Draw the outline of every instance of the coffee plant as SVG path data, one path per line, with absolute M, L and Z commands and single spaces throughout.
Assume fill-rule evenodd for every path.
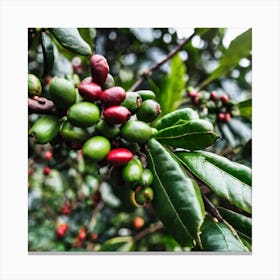
M 244 68 L 240 62 L 251 62 L 251 29 L 234 38 L 226 49 L 222 44 L 226 29 L 218 28 L 196 28 L 190 36 L 180 40 L 176 37 L 176 30 L 152 29 L 157 36 L 148 43 L 140 37 L 142 29 L 42 28 L 28 28 L 28 150 L 29 230 L 28 241 L 29 251 L 87 251 L 91 252 L 108 251 L 204 251 L 251 252 L 252 227 L 251 118 L 250 82 L 246 78 L 250 73 L 250 63 Z M 207 60 L 216 60 L 214 51 L 220 53 L 219 63 L 213 71 L 208 72 L 201 66 Z M 242 94 L 231 94 L 224 89 L 225 81 L 232 81 Z M 165 54 L 162 59 L 153 60 L 155 55 L 150 52 L 156 48 Z M 191 43 L 195 37 L 204 42 L 204 48 L 194 47 Z M 169 35 L 168 44 L 164 35 Z

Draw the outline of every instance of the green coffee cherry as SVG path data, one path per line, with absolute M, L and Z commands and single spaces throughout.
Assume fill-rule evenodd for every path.
M 35 96 L 40 96 L 42 91 L 42 88 L 40 80 L 34 75 L 32 74 L 28 74 L 28 94 L 30 97 Z
M 153 180 L 153 176 L 152 172 L 148 169 L 144 169 L 141 176 L 140 181 L 140 185 L 146 187 L 146 186 L 150 186 L 152 184 Z
M 102 86 L 103 89 L 107 89 L 115 86 L 115 84 L 114 79 L 112 75 L 108 73 L 107 77 L 103 85 Z
M 70 123 L 68 121 L 64 121 L 60 128 L 60 133 L 63 138 L 64 139 L 70 141 L 68 140 L 74 141 L 72 140 L 82 141 L 86 141 L 90 136 L 87 130 L 79 127 L 74 126 Z
M 59 120 L 56 116 L 48 115 L 43 117 L 42 117 L 37 120 L 32 127 L 30 131 L 30 135 L 32 136 L 35 143 L 40 144 L 45 144 L 51 141 L 58 133 L 60 125 Z
M 141 121 L 145 121 L 143 122 L 149 123 L 153 121 L 160 115 L 161 111 L 159 103 L 151 99 L 147 99 L 149 100 L 144 101 L 141 106 L 137 112 L 137 118 Z
M 49 94 L 57 109 L 62 111 L 65 110 L 76 102 L 76 91 L 74 86 L 71 82 L 66 79 L 56 77 L 51 80 L 49 88 Z
M 137 192 L 135 192 L 135 200 L 137 204 L 142 205 L 145 203 L 149 203 L 153 200 L 154 196 L 154 193 L 152 188 L 150 187 L 144 187 L 144 188 Z
M 112 139 L 118 136 L 120 132 L 120 128 L 118 126 L 114 125 L 112 125 L 108 123 L 104 120 L 100 120 L 95 127 L 96 131 L 97 131 L 102 135 L 110 139 Z
M 102 136 L 95 136 L 91 138 L 83 145 L 83 146 L 82 150 L 85 157 L 98 161 L 99 161 L 105 158 L 109 152 L 111 148 L 111 146 L 110 141 L 106 138 Z
M 89 127 L 92 126 L 99 120 L 100 116 L 100 111 L 97 105 L 94 104 L 89 102 L 82 102 L 74 104 L 70 107 L 68 112 L 67 117 L 69 121 L 72 125 L 85 128 L 85 127 Z
M 138 184 L 140 180 L 143 170 L 142 164 L 141 163 L 139 159 L 136 159 L 134 158 L 124 167 L 122 172 L 122 176 L 125 182 L 126 182 L 133 187 L 132 188 Z
M 122 102 L 121 106 L 123 106 L 127 108 L 131 113 L 135 113 L 141 105 L 142 103 L 142 99 L 140 95 L 136 92 L 126 92 L 126 96 L 124 101 Z
M 147 141 L 152 135 L 152 128 L 147 124 L 141 121 L 129 121 L 121 127 L 121 137 L 130 142 L 143 143 L 147 142 Z
M 156 96 L 155 97 L 155 93 L 150 90 L 141 90 L 136 92 L 141 96 L 143 103 L 146 100 L 150 99 L 155 100 Z
M 70 81 L 75 87 L 79 87 L 77 86 L 79 85 L 81 81 L 79 75 L 75 73 L 73 74 L 68 74 L 66 75 L 66 79 Z

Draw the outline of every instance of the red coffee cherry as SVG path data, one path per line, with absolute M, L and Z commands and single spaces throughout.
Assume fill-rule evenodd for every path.
M 84 100 L 92 102 L 99 100 L 102 90 L 100 86 L 96 83 L 92 82 L 90 77 L 82 81 L 78 87 L 79 94 L 82 96 Z
M 108 122 L 112 124 L 122 124 L 126 123 L 129 119 L 131 115 L 131 113 L 126 107 L 120 106 L 111 106 L 107 108 L 106 108 L 103 113 L 104 119 Z
M 62 238 L 64 236 L 68 229 L 68 224 L 66 223 L 61 223 L 63 224 L 59 224 L 59 226 L 58 226 L 56 231 L 57 237 Z
M 192 91 L 188 93 L 189 97 L 193 98 L 197 98 L 195 97 L 199 96 L 199 92 L 192 90 L 194 91 Z
M 47 166 L 45 168 L 44 166 L 43 173 L 45 175 L 49 175 L 51 171 L 51 168 Z
M 93 82 L 98 83 L 96 84 L 102 85 L 105 81 L 109 72 L 109 66 L 105 57 L 101 55 L 97 54 L 93 54 L 90 61 L 90 66 L 92 78 Z
M 50 160 L 53 158 L 53 154 L 51 150 L 49 150 L 45 152 L 44 155 L 45 160 L 49 161 Z
M 219 121 L 224 122 L 225 120 L 225 113 L 218 113 L 218 117 L 217 115 Z
M 138 229 L 144 226 L 145 222 L 143 218 L 139 216 L 136 216 L 133 221 L 134 228 L 137 229 Z
M 71 204 L 67 199 L 63 205 L 60 211 L 61 213 L 62 214 L 67 215 L 71 214 L 72 210 Z
M 119 166 L 127 164 L 127 163 L 133 159 L 133 155 L 131 151 L 125 148 L 114 148 L 116 149 L 112 149 L 108 154 L 106 158 L 106 160 L 110 165 L 115 166 Z
M 225 114 L 224 121 L 227 122 L 229 122 L 231 118 L 231 114 L 228 112 L 226 113 Z
M 126 96 L 126 94 L 125 90 L 121 87 L 111 87 L 111 88 L 104 90 L 100 95 L 100 99 L 101 101 L 106 107 L 116 105 L 120 105 L 124 100 Z
M 210 94 L 210 99 L 213 101 L 217 101 L 218 99 L 218 95 L 216 91 L 212 91 Z
M 78 236 L 77 238 L 81 241 L 85 240 L 87 235 L 86 229 L 87 228 L 83 227 L 79 229 Z
M 223 94 L 220 99 L 221 99 L 221 100 L 224 104 L 228 103 L 229 99 L 229 96 L 227 94 Z

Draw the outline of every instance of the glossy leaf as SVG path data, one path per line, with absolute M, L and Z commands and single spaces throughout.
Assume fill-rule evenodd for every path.
M 228 222 L 237 230 L 240 232 L 241 232 L 249 237 L 251 237 L 252 233 L 252 219 L 243 215 L 227 209 L 220 207 L 217 208 L 222 217 Z
M 50 73 L 52 70 L 54 63 L 54 48 L 53 43 L 49 35 L 43 32 L 42 35 L 42 46 L 44 61 L 44 76 Z
M 204 251 L 229 252 L 248 252 L 248 249 L 235 237 L 231 231 L 225 224 L 219 222 L 214 224 L 209 218 L 206 218 L 204 223 L 201 228 L 201 238 L 202 246 Z
M 211 74 L 207 79 L 203 81 L 199 87 L 201 89 L 212 81 L 226 74 L 227 73 L 239 64 L 239 61 L 243 58 L 247 57 L 249 55 L 252 48 L 252 29 L 248 29 L 248 30 L 238 36 L 230 43 L 229 47 L 225 53 L 224 54 L 219 63 L 219 65 Z
M 183 246 L 192 246 L 192 242 L 197 236 L 200 230 L 200 227 L 204 219 L 204 206 L 199 188 L 195 181 L 189 178 L 181 166 L 163 146 L 159 142 L 154 139 L 150 139 L 148 143 L 149 147 L 148 154 L 148 168 L 152 171 L 154 178 L 152 185 L 154 192 L 154 199 L 152 204 L 156 213 L 165 226 L 170 232 L 178 243 L 179 243 Z
M 193 152 L 179 151 L 175 153 L 181 161 L 191 172 L 208 186 L 218 195 L 226 199 L 239 208 L 251 214 L 251 169 L 243 165 L 231 161 L 226 158 L 209 152 L 201 151 Z
M 252 99 L 248 99 L 244 101 L 238 103 L 237 106 L 239 110 L 240 116 L 246 117 L 250 119 L 252 118 Z
M 240 140 L 236 135 L 236 138 L 234 134 L 228 125 L 228 123 L 220 123 L 219 125 L 219 129 L 221 132 L 222 138 L 224 138 L 232 148 L 235 148 L 241 145 Z
M 162 112 L 161 113 L 162 116 L 177 109 L 183 100 L 185 85 L 186 77 L 185 79 L 186 71 L 185 66 L 179 55 L 175 55 L 171 61 L 170 72 L 165 80 L 163 88 L 158 92 L 157 97 L 157 101 L 160 103 Z
M 114 251 L 125 252 L 129 251 L 133 248 L 134 244 L 133 238 L 129 236 L 123 236 L 119 237 L 115 237 L 106 241 L 100 248 L 99 251 Z
M 92 52 L 90 47 L 87 42 L 84 41 L 82 37 L 81 37 L 77 28 L 52 28 L 51 31 L 54 36 L 61 45 L 73 53 L 86 56 L 91 54 Z
M 154 126 L 156 128 L 159 130 L 161 130 L 165 128 L 167 128 L 176 124 L 181 120 L 190 121 L 190 120 L 199 119 L 199 117 L 198 113 L 191 108 L 185 108 L 183 109 L 179 109 L 175 111 L 169 113 L 157 120 Z
M 229 121 L 228 125 L 231 130 L 235 136 L 237 136 L 240 140 L 240 141 L 243 145 L 247 143 L 252 137 L 252 131 L 251 127 L 252 127 L 251 121 L 248 120 L 244 118 L 233 118 Z
M 161 130 L 157 132 L 154 136 L 157 140 L 163 144 L 166 144 L 174 147 L 181 148 L 185 148 L 191 150 L 203 149 L 214 144 L 218 136 L 214 131 L 211 123 L 205 120 L 201 120 L 193 120 L 185 123 L 172 126 Z

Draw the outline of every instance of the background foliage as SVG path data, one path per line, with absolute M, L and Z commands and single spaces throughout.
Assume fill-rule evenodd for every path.
M 196 34 L 174 57 L 155 71 L 140 85 L 138 89 L 152 89 L 156 94 L 157 100 L 161 105 L 163 115 L 181 108 L 190 107 L 198 111 L 201 117 L 211 121 L 215 127 L 216 133 L 222 137 L 207 150 L 251 167 L 251 118 L 252 114 L 251 85 L 252 60 L 251 53 L 251 30 L 247 30 L 232 40 L 230 44 L 226 44 L 227 35 L 231 30 L 223 28 L 180 30 L 173 28 L 146 28 L 98 29 L 80 28 L 79 32 L 94 52 L 105 56 L 110 66 L 110 72 L 115 80 L 115 84 L 129 90 L 143 72 L 156 64 L 180 43 L 184 32 L 187 37 L 195 30 Z M 191 248 L 181 246 L 161 224 L 152 207 L 138 207 L 133 200 L 129 190 L 121 190 L 109 182 L 98 182 L 95 171 L 84 160 L 80 153 L 59 145 L 52 148 L 53 159 L 46 159 L 45 153 L 51 149 L 50 145 L 35 145 L 29 138 L 29 179 L 28 183 L 29 227 L 28 243 L 29 251 L 187 251 Z M 28 72 L 37 75 L 44 86 L 43 95 L 48 98 L 48 82 L 51 77 L 56 76 L 66 77 L 74 82 L 89 76 L 89 57 L 76 55 L 61 46 L 51 34 L 40 28 L 29 28 Z M 231 119 L 227 124 L 217 121 L 216 115 L 211 113 L 208 108 L 209 93 L 215 91 L 220 95 L 227 93 L 234 104 L 234 108 Z M 237 221 L 236 228 L 240 228 L 240 220 L 225 208 L 238 211 L 225 199 L 206 188 L 205 193 L 210 201 L 216 205 L 232 224 Z M 233 250 L 241 244 L 236 244 L 224 224 L 213 224 L 209 222 L 203 226 L 201 238 L 209 250 L 213 249 L 207 240 L 208 236 L 203 233 L 210 230 L 220 238 L 228 237 L 228 244 L 233 245 Z M 239 230 L 240 239 L 250 250 L 251 234 L 246 226 Z M 68 230 L 63 238 L 57 237 L 56 230 L 60 223 L 68 223 Z M 201 100 L 199 104 L 194 103 L 188 93 L 195 87 L 201 94 Z M 29 118 L 29 127 L 41 116 L 32 113 Z M 50 174 L 44 175 L 45 166 L 52 168 Z M 217 241 L 219 247 L 224 244 Z M 240 215 L 244 213 L 238 209 Z

